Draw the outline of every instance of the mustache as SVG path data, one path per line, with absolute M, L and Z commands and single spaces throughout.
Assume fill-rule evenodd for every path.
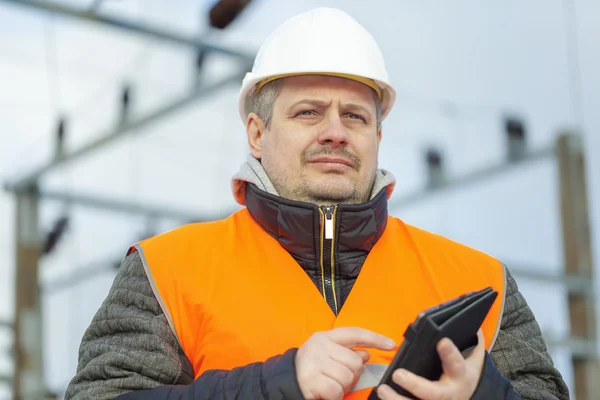
M 360 169 L 362 163 L 359 157 L 353 153 L 346 149 L 334 150 L 328 147 L 321 147 L 316 149 L 308 150 L 303 154 L 302 159 L 302 164 L 308 164 L 312 160 L 320 156 L 329 156 L 342 158 L 350 161 L 354 165 L 356 169 Z

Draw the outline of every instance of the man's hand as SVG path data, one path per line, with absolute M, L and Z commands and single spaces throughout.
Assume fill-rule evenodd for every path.
M 393 341 L 379 334 L 360 328 L 344 327 L 328 331 L 315 333 L 307 340 L 297 352 L 295 361 L 297 378 L 302 394 L 306 400 L 318 399 L 333 400 L 340 400 L 356 382 L 359 378 L 364 364 L 369 360 L 369 353 L 365 350 L 352 350 L 356 346 L 386 350 L 392 350 L 396 347 Z
M 479 329 L 478 336 L 478 344 L 471 354 L 465 359 L 451 340 L 444 338 L 438 344 L 437 349 L 442 361 L 443 374 L 439 381 L 433 382 L 402 369 L 395 371 L 392 378 L 394 382 L 420 399 L 425 400 L 467 400 L 471 398 L 478 384 L 483 366 L 485 353 L 485 344 L 483 334 Z M 396 400 L 409 398 L 400 395 L 387 385 L 381 385 L 376 392 L 382 400 Z

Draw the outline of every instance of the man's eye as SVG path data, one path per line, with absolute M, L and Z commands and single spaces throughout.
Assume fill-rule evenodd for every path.
M 366 122 L 366 119 L 362 116 L 358 114 L 353 113 L 349 113 L 346 115 L 352 119 L 358 119 L 364 121 L 362 122 Z
M 302 110 L 295 115 L 298 116 L 308 116 L 313 115 L 316 113 L 312 110 Z

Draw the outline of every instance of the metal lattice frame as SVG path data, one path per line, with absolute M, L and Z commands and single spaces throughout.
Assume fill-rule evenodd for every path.
M 14 333 L 14 373 L 12 379 L 13 397 L 24 400 L 45 398 L 41 334 L 42 318 L 38 277 L 39 273 L 38 268 L 41 251 L 41 241 L 38 225 L 39 201 L 46 197 L 60 200 L 62 196 L 51 191 L 42 192 L 39 188 L 41 179 L 49 172 L 82 157 L 87 156 L 129 133 L 140 132 L 140 128 L 157 121 L 234 82 L 239 82 L 251 67 L 255 55 L 212 44 L 198 38 L 185 36 L 160 28 L 118 18 L 101 15 L 92 11 L 48 1 L 1 0 L 1 2 L 71 17 L 130 32 L 172 43 L 200 50 L 206 55 L 213 53 L 229 56 L 240 64 L 240 70 L 229 77 L 211 84 L 196 86 L 186 95 L 135 120 L 121 120 L 111 131 L 101 135 L 96 141 L 69 154 L 57 153 L 55 158 L 33 171 L 6 184 L 5 189 L 15 194 L 17 206 L 16 231 L 16 267 L 15 320 L 12 326 Z M 81 204 L 100 208 L 125 210 L 139 207 L 151 215 L 160 214 L 169 217 L 182 217 L 177 212 L 163 213 L 159 207 L 154 209 L 135 204 L 128 205 L 116 199 L 101 199 L 71 193 L 66 195 L 71 204 Z M 10 377 L 2 377 L 1 381 L 7 382 Z M 202 220 L 211 219 L 210 216 L 202 216 Z

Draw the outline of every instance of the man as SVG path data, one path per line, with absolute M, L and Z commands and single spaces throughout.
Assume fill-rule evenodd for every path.
M 532 313 L 506 268 L 493 257 L 408 225 L 387 214 L 387 203 L 396 182 L 392 174 L 377 167 L 377 155 L 382 136 L 381 121 L 389 114 L 395 99 L 379 48 L 369 33 L 348 15 L 338 10 L 321 7 L 284 22 L 263 44 L 240 92 L 240 113 L 245 125 L 251 155 L 232 181 L 235 199 L 246 207 L 225 220 L 189 225 L 141 242 L 130 249 L 105 300 L 82 339 L 78 371 L 68 387 L 66 399 L 342 399 L 366 399 L 403 339 L 404 331 L 420 311 L 467 292 L 491 286 L 500 294 L 479 331 L 479 345 L 465 358 L 447 338 L 436 346 L 445 369 L 441 380 L 432 382 L 399 369 L 394 376 L 395 382 L 421 399 L 568 399 L 568 390 L 553 363 Z M 404 398 L 383 384 L 376 389 L 381 399 Z

